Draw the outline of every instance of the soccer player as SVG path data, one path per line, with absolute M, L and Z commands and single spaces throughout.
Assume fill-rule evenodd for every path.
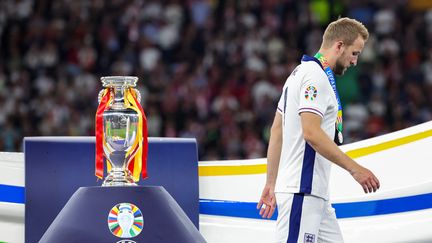
M 347 68 L 356 64 L 359 56 L 369 35 L 368 31 L 363 24 L 353 19 L 347 18 L 341 18 L 329 24 L 325 31 L 320 49 L 314 57 L 304 55 L 300 63 L 286 80 L 272 126 L 268 150 L 267 180 L 257 207 L 262 217 L 269 218 L 273 215 L 277 203 L 278 213 L 276 232 L 276 242 L 286 242 L 290 243 L 299 242 L 344 242 L 336 217 L 335 212 L 330 203 L 328 190 L 331 162 L 336 164 L 349 172 L 362 187 L 365 193 L 375 192 L 380 186 L 379 181 L 371 171 L 361 166 L 349 157 L 339 149 L 333 138 L 342 143 L 342 109 L 335 82 L 334 74 L 343 75 Z

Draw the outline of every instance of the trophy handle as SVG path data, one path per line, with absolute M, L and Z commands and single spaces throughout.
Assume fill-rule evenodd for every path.
M 137 96 L 136 98 L 139 103 L 141 103 L 141 95 L 138 89 L 134 88 L 135 91 Z
M 104 89 L 102 89 L 98 94 L 98 104 L 100 104 L 104 91 Z

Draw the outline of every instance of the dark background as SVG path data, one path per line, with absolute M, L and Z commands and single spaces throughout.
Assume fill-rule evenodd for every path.
M 22 137 L 27 136 L 63 136 L 94 135 L 94 117 L 97 105 L 97 94 L 101 88 L 100 77 L 111 75 L 131 75 L 140 77 L 138 88 L 144 97 L 142 103 L 148 118 L 149 136 L 174 137 L 194 137 L 198 140 L 200 160 L 249 158 L 265 157 L 269 131 L 283 84 L 303 53 L 313 55 L 319 48 L 324 27 L 339 16 L 353 17 L 364 23 L 370 31 L 370 38 L 361 56 L 357 67 L 349 69 L 345 76 L 338 79 L 338 86 L 344 107 L 344 136 L 347 143 L 409 127 L 432 119 L 432 16 L 432 1 L 411 0 L 381 1 L 295 0 L 209 1 L 199 0 L 177 1 L 76 0 L 1 0 L 0 5 L 0 151 L 22 151 Z

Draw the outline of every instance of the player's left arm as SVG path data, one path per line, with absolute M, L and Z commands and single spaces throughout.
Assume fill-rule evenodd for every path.
M 348 156 L 342 151 L 338 147 L 321 128 L 321 117 L 315 113 L 307 112 L 300 113 L 303 132 L 303 136 L 306 142 L 310 144 L 314 150 L 327 159 L 348 171 L 353 177 L 362 187 L 365 193 L 375 192 L 380 186 L 379 180 L 377 178 L 370 170 L 360 165 Z

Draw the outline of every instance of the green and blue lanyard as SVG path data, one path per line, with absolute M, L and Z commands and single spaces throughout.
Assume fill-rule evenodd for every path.
M 338 139 L 340 144 L 344 143 L 343 142 L 343 137 L 342 133 L 343 129 L 342 108 L 341 102 L 339 96 L 336 85 L 336 81 L 333 73 L 326 59 L 322 54 L 318 52 L 314 57 L 306 56 L 308 55 L 303 55 L 302 60 L 303 61 L 315 61 L 321 66 L 325 73 L 334 92 L 338 105 L 338 111 L 337 115 L 336 124 L 335 124 L 338 135 Z

